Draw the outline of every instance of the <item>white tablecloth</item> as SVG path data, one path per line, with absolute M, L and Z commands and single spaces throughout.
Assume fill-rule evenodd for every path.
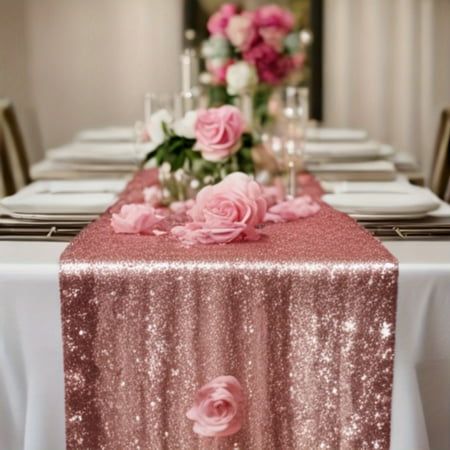
M 62 352 L 58 282 L 58 260 L 65 244 L 51 243 L 16 243 L 0 242 L 0 450 L 64 450 L 64 406 Z M 389 242 L 385 244 L 400 261 L 400 276 L 399 285 L 391 447 L 394 450 L 439 450 L 450 449 L 450 242 Z

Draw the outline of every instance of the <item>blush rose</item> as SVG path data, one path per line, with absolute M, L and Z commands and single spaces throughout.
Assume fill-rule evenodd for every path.
M 210 161 L 216 162 L 226 159 L 241 148 L 241 138 L 245 128 L 245 122 L 241 113 L 237 108 L 233 106 L 226 105 L 219 108 L 212 108 L 199 111 L 197 117 L 195 128 L 196 143 L 193 149 L 201 152 L 204 159 Z
M 232 435 L 238 432 L 242 428 L 244 395 L 242 387 L 237 379 L 232 376 L 219 376 L 199 389 L 196 394 L 193 407 L 187 413 L 187 418 L 194 421 L 193 431 L 201 436 L 210 437 L 223 437 Z

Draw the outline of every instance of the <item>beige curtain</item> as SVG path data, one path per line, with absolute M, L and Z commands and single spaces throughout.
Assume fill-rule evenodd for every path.
M 446 106 L 450 106 L 450 0 L 325 0 L 325 48 L 324 61 L 325 67 L 324 82 L 325 120 L 329 125 L 360 127 L 367 129 L 374 138 L 393 144 L 397 150 L 411 153 L 428 173 L 432 160 L 434 142 L 440 111 Z

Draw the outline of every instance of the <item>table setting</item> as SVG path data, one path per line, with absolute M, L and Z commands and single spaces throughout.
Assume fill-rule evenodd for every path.
M 134 124 L 77 130 L 70 142 L 47 150 L 45 158 L 30 169 L 33 182 L 15 194 L 0 199 L 0 375 L 0 450 L 152 449 L 435 449 L 449 446 L 450 334 L 446 319 L 450 310 L 450 205 L 410 175 L 418 166 L 391 145 L 375 140 L 366 129 L 332 127 L 310 119 L 309 91 L 302 82 L 312 36 L 296 27 L 293 12 L 274 4 L 248 10 L 226 2 L 207 20 L 208 35 L 200 50 L 188 44 L 180 56 L 181 92 L 147 92 L 142 98 L 143 115 Z

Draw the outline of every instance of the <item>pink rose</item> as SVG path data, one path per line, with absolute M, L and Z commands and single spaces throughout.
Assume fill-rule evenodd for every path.
M 222 5 L 220 9 L 209 18 L 207 25 L 208 31 L 213 35 L 225 35 L 225 31 L 229 22 L 230 18 L 238 13 L 238 8 L 235 4 L 227 3 Z
M 259 78 L 266 83 L 274 85 L 278 84 L 286 78 L 286 77 L 293 68 L 293 64 L 292 60 L 289 56 L 280 54 L 273 48 L 264 42 L 262 42 L 243 54 L 245 60 L 255 65 L 257 69 Z
M 143 189 L 144 200 L 145 202 L 146 203 L 152 206 L 155 206 L 161 203 L 162 197 L 162 192 L 160 187 L 156 185 Z
M 232 223 L 239 223 L 250 227 L 254 227 L 262 222 L 267 208 L 266 200 L 264 198 L 262 190 L 259 184 L 247 175 L 238 171 L 229 175 L 216 185 L 204 187 L 197 195 L 195 203 L 189 212 L 194 222 L 206 222 L 215 224 Z
M 208 71 L 212 76 L 211 83 L 217 85 L 221 85 L 225 84 L 226 80 L 226 76 L 228 68 L 236 62 L 232 59 L 223 60 L 217 59 L 213 59 L 206 62 L 206 67 Z
M 202 156 L 205 160 L 217 162 L 226 159 L 238 150 L 241 146 L 241 137 L 245 127 L 245 123 L 242 114 L 236 107 L 226 105 L 219 108 L 212 108 L 205 110 L 199 110 L 195 127 L 195 133 L 197 141 L 193 149 L 201 152 Z
M 267 205 L 260 185 L 245 174 L 237 172 L 229 175 L 221 182 L 213 186 L 206 186 L 198 193 L 193 207 L 189 210 L 188 214 L 194 221 L 183 226 L 173 228 L 172 233 L 186 245 L 228 243 L 239 239 L 256 240 L 261 236 L 255 227 L 262 222 L 267 210 Z
M 245 12 L 241 14 L 231 17 L 226 28 L 226 34 L 233 45 L 242 51 L 247 50 L 254 42 L 257 38 L 257 32 L 254 20 L 254 13 L 249 12 Z
M 274 205 L 269 208 L 265 216 L 264 221 L 278 223 L 286 222 L 308 217 L 317 213 L 320 209 L 319 204 L 315 202 L 308 196 L 300 196 Z
M 232 376 L 220 376 L 215 379 L 198 390 L 195 396 L 194 405 L 187 413 L 187 418 L 194 421 L 193 431 L 201 436 L 210 437 L 223 437 L 232 435 L 238 432 L 242 426 L 244 397 L 242 388 L 238 380 Z
M 255 20 L 258 27 L 262 29 L 272 27 L 281 30 L 284 34 L 288 34 L 294 27 L 295 20 L 293 14 L 290 12 L 277 5 L 272 4 L 260 7 L 256 12 Z
M 122 206 L 120 212 L 117 214 L 113 214 L 111 220 L 111 225 L 116 233 L 135 234 L 152 234 L 155 228 L 161 221 L 164 217 L 158 214 L 154 208 L 146 204 L 127 204 Z

